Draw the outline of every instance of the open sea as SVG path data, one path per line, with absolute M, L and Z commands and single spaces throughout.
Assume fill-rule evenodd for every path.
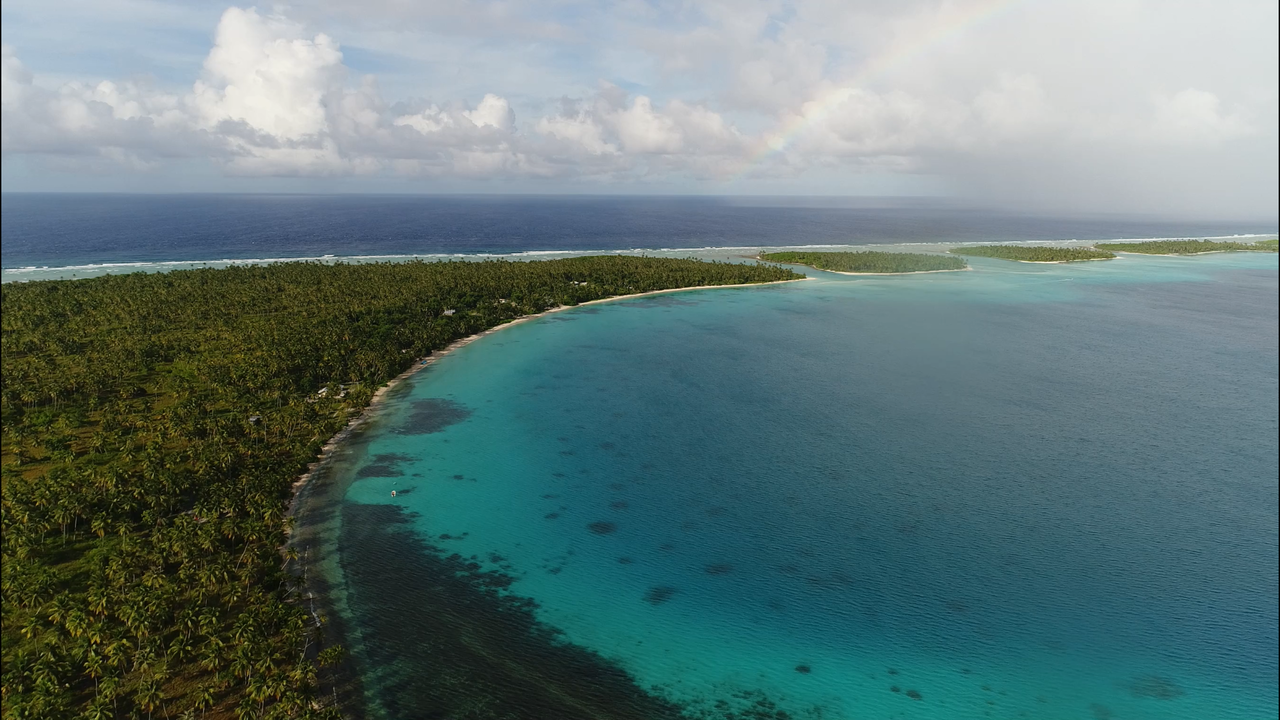
M 971 272 L 857 278 L 809 270 L 807 281 L 755 288 L 695 290 L 582 306 L 505 328 L 451 352 L 400 385 L 308 490 L 300 520 L 306 565 L 363 681 L 357 691 L 370 718 L 484 717 L 483 697 L 466 713 L 435 715 L 455 673 L 476 672 L 477 656 L 512 678 L 581 667 L 575 682 L 600 685 L 602 696 L 625 684 L 698 718 L 974 718 L 1255 720 L 1279 715 L 1277 254 L 1237 253 L 1045 265 L 970 258 Z M 657 250 L 737 261 L 741 246 L 901 244 L 1256 234 L 1274 233 L 1274 223 L 1203 224 L 1111 219 L 1063 220 L 914 207 L 741 207 L 725 201 L 435 198 L 72 197 L 3 196 L 5 281 L 250 258 Z
M 417 257 L 484 256 L 546 257 L 580 253 L 648 251 L 686 256 L 702 249 L 773 246 L 896 244 L 1090 240 L 1276 234 L 1276 218 L 1247 221 L 1192 221 L 1150 216 L 1048 217 L 951 206 L 911 199 L 483 196 L 179 195 L 34 194 L 0 194 L 0 221 L 3 231 L 0 262 L 4 282 L 293 259 L 371 261 Z

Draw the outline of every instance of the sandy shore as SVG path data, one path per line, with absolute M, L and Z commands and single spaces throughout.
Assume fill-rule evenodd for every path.
M 1031 264 L 1065 264 L 1081 262 L 1102 261 L 1120 259 L 1119 256 L 1110 258 L 1086 258 L 1069 260 L 1047 261 L 1036 261 L 1020 260 L 1008 258 L 989 258 L 991 259 L 1012 260 L 1010 261 Z
M 823 272 L 827 272 L 835 274 L 858 276 L 890 276 L 955 272 L 973 269 L 967 266 L 962 268 L 925 271 L 887 272 L 869 272 L 839 271 L 826 269 L 802 263 L 779 263 L 779 261 L 765 259 L 758 256 L 742 256 L 742 257 L 763 262 L 791 265 L 809 268 Z
M 837 271 L 831 270 L 825 270 L 821 268 L 812 268 L 824 272 L 828 272 L 836 274 L 856 276 L 893 276 L 922 274 L 945 273 L 967 271 L 974 269 L 967 266 L 963 268 L 926 271 L 888 272 L 889 273 L 867 272 Z
M 308 465 L 307 470 L 292 485 L 292 495 L 287 513 L 291 517 L 295 515 L 301 499 L 301 492 L 318 471 L 329 463 L 337 450 L 350 435 L 366 423 L 375 411 L 385 400 L 388 393 L 402 382 L 446 355 L 478 339 L 510 327 L 554 313 L 579 307 L 655 295 L 712 289 L 758 287 L 796 282 L 812 279 L 807 277 L 793 280 L 725 285 L 710 285 L 668 289 L 614 296 L 572 305 L 558 306 L 536 314 L 526 315 L 458 340 L 426 357 L 416 359 L 411 367 L 388 382 L 376 391 L 367 405 L 324 445 L 317 459 Z
M 1188 257 L 1212 254 L 1219 254 L 1243 252 L 1270 253 L 1274 254 L 1274 251 L 1266 250 L 1248 250 L 1235 249 L 1231 250 L 1213 250 L 1190 253 L 1147 253 L 1135 251 L 1117 250 L 1113 252 L 1144 256 L 1161 257 Z

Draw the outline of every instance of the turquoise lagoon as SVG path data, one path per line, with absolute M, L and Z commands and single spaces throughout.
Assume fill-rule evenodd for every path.
M 976 258 L 970 272 L 894 277 L 847 277 L 812 271 L 808 281 L 759 288 L 702 290 L 627 299 L 566 310 L 495 332 L 448 354 L 402 385 L 330 469 L 331 498 L 313 503 L 329 523 L 320 563 L 372 716 L 416 716 L 420 711 L 403 694 L 426 672 L 401 645 L 431 643 L 418 610 L 393 602 L 401 589 L 440 569 L 389 546 L 358 553 L 362 535 L 392 517 L 433 552 L 507 579 L 500 593 L 526 602 L 540 624 L 629 674 L 635 684 L 701 718 L 771 707 L 795 718 L 1275 718 L 1277 709 L 1277 257 L 1243 253 L 1184 258 L 1140 257 L 1072 265 L 1028 265 Z

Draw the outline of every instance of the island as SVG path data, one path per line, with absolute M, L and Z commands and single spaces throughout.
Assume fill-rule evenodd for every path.
M 3 485 L 3 678 L 5 717 L 245 717 L 338 718 L 342 714 L 322 680 L 343 658 L 340 644 L 327 643 L 298 576 L 287 564 L 291 492 L 329 441 L 360 416 L 380 388 L 455 342 L 530 315 L 604 299 L 678 289 L 791 281 L 804 277 L 781 267 L 611 255 L 531 262 L 287 263 L 4 284 L 0 459 Z M 654 699 L 616 717 L 659 717 L 662 704 Z M 573 703 L 586 687 L 558 687 L 555 702 Z M 639 702 L 618 673 L 618 696 Z M 549 717 L 577 717 L 579 713 L 548 708 Z
M 985 245 L 953 248 L 950 252 L 959 255 L 1000 259 L 1013 261 L 1035 263 L 1056 263 L 1112 259 L 1116 257 L 1112 252 L 1090 248 L 1042 246 Z
M 1197 239 L 1170 239 L 1127 243 L 1098 243 L 1095 247 L 1110 251 L 1157 255 L 1189 255 L 1219 252 L 1277 252 L 1279 243 L 1276 238 L 1249 243 L 1234 241 L 1220 241 Z
M 943 255 L 914 253 L 897 253 L 874 251 L 839 252 L 783 251 L 768 253 L 760 253 L 756 258 L 764 261 L 808 266 L 816 269 L 845 274 L 903 274 L 965 270 L 968 264 L 962 259 Z

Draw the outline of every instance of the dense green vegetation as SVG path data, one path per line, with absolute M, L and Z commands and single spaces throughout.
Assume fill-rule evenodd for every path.
M 336 660 L 337 647 L 317 653 L 318 636 L 308 613 L 294 602 L 299 584 L 281 565 L 291 484 L 331 437 L 367 404 L 375 389 L 435 349 L 522 315 L 616 295 L 669 288 L 796 279 L 784 268 L 634 257 L 600 257 L 534 262 L 471 262 L 339 265 L 296 263 L 8 285 L 3 286 L 2 498 L 3 718 L 212 717 L 330 717 L 337 711 L 316 701 L 317 666 Z
M 1153 254 L 1190 254 L 1227 251 L 1277 252 L 1277 240 L 1268 240 L 1252 243 L 1245 243 L 1232 241 L 1180 240 L 1175 239 L 1129 243 L 1101 243 L 1094 245 L 1099 249 L 1132 253 Z
M 761 253 L 758 258 L 768 261 L 806 265 L 817 269 L 841 272 L 872 273 L 901 273 L 964 269 L 967 265 L 962 259 L 939 255 L 908 253 L 894 253 L 871 251 L 849 252 L 826 252 L 786 251 L 785 252 Z
M 1031 246 L 990 245 L 953 248 L 950 252 L 959 255 L 982 257 L 1028 262 L 1063 262 L 1087 260 L 1109 259 L 1115 257 L 1114 253 L 1090 248 Z

